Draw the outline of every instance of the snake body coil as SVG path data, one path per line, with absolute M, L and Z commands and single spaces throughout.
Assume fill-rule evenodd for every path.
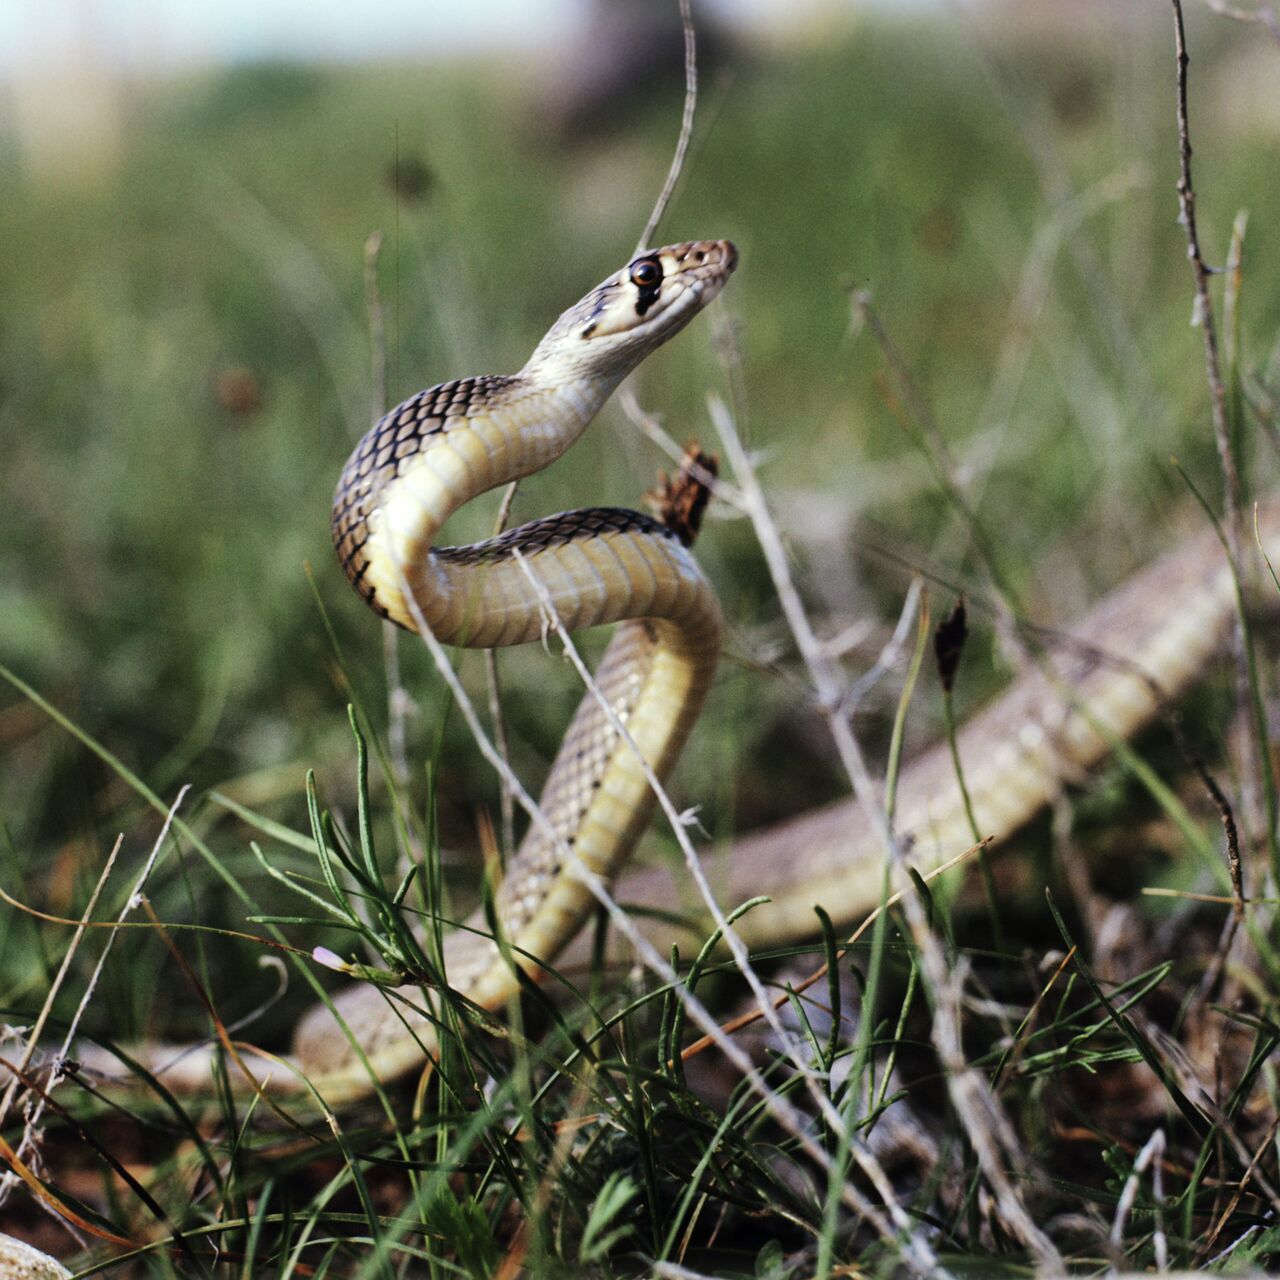
M 416 395 L 384 416 L 361 440 L 342 473 L 333 506 L 334 548 L 351 583 L 377 613 L 411 630 L 426 626 L 443 643 L 489 648 L 537 640 L 545 627 L 535 576 L 567 631 L 623 620 L 597 674 L 597 687 L 659 779 L 670 770 L 697 715 L 720 653 L 720 612 L 713 592 L 677 534 L 637 512 L 608 508 L 569 512 L 533 522 L 487 542 L 450 549 L 433 545 L 452 512 L 482 492 L 545 468 L 574 443 L 622 378 L 717 295 L 737 263 L 736 249 L 727 241 L 698 241 L 645 252 L 559 317 L 519 375 L 451 381 Z M 525 837 L 495 895 L 495 915 L 511 951 L 551 959 L 576 932 L 594 900 L 561 851 L 598 877 L 611 878 L 647 824 L 654 800 L 641 763 L 596 697 L 584 697 L 554 762 L 539 804 L 555 836 L 535 824 Z M 421 1062 L 435 1041 L 428 1019 L 358 990 L 339 997 L 337 1008 L 369 1063 L 361 1065 L 327 1009 L 316 1009 L 298 1029 L 294 1057 L 329 1102 L 358 1093 Z M 518 980 L 479 916 L 445 941 L 445 978 L 454 989 L 481 1007 L 498 1008 L 518 990 Z

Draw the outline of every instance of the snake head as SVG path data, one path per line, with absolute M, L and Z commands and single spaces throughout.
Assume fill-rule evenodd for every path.
M 670 245 L 640 253 L 559 317 L 532 355 L 522 374 L 526 377 L 607 377 L 618 381 L 654 349 L 684 327 L 707 303 L 717 296 L 737 264 L 737 248 L 728 240 L 701 240 Z

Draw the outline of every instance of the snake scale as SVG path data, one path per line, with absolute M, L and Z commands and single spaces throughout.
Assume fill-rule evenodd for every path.
M 334 548 L 351 584 L 376 613 L 412 630 L 426 625 L 445 643 L 487 648 L 535 641 L 545 626 L 535 576 L 567 630 L 621 621 L 595 676 L 599 690 L 660 779 L 669 771 L 698 713 L 720 654 L 721 619 L 716 597 L 681 538 L 664 524 L 635 512 L 602 507 L 551 516 L 471 547 L 435 547 L 434 540 L 451 513 L 482 492 L 545 468 L 574 443 L 622 378 L 716 297 L 738 262 L 728 241 L 696 241 L 644 252 L 559 317 L 518 375 L 457 380 L 421 392 L 389 412 L 363 437 L 341 475 L 333 507 Z M 1022 678 L 960 732 L 959 745 L 979 829 L 997 842 L 1013 834 L 1068 781 L 1098 762 L 1116 740 L 1130 737 L 1204 672 L 1229 629 L 1235 605 L 1234 586 L 1216 537 L 1202 532 L 1130 579 L 1049 648 L 1040 670 Z M 563 854 L 610 880 L 624 862 L 648 821 L 654 798 L 635 754 L 597 699 L 588 693 L 572 719 L 539 802 L 551 831 L 532 825 L 495 894 L 495 913 L 512 948 L 550 960 L 571 943 L 594 900 Z M 708 853 L 709 875 L 727 904 L 765 893 L 773 900 L 742 918 L 738 931 L 755 946 L 813 934 L 817 903 L 839 924 L 856 918 L 880 898 L 883 858 L 871 821 L 856 802 L 846 800 Z M 312 1010 L 298 1028 L 288 1073 L 273 1059 L 244 1055 L 281 1093 L 298 1090 L 302 1072 L 331 1106 L 354 1099 L 421 1064 L 436 1044 L 430 1019 L 368 984 L 342 991 L 333 1002 L 351 1037 L 326 1006 Z M 930 750 L 903 769 L 898 788 L 898 829 L 909 837 L 913 864 L 926 872 L 970 846 L 972 837 L 946 746 Z M 445 968 L 449 984 L 483 1008 L 499 1009 L 519 986 L 479 915 L 446 939 Z M 207 1050 L 181 1054 L 152 1045 L 139 1054 L 171 1090 L 200 1089 L 210 1078 Z M 614 890 L 620 901 L 674 905 L 686 894 L 670 871 L 644 868 L 623 877 Z M 54 1260 L 0 1236 L 0 1280 L 67 1275 Z M 1264 549 L 1280 560 L 1280 498 L 1258 511 Z M 665 946 L 680 932 L 667 919 L 643 918 L 640 928 Z

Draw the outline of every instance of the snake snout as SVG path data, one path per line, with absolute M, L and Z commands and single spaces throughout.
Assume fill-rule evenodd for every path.
M 738 260 L 738 250 L 731 240 L 721 239 L 717 240 L 700 240 L 682 243 L 665 250 L 658 250 L 659 254 L 670 253 L 679 269 L 721 269 L 726 276 L 736 268 Z

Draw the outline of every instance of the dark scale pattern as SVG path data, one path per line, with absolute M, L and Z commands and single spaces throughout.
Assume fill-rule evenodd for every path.
M 576 540 L 610 534 L 638 532 L 661 536 L 678 541 L 678 535 L 664 524 L 642 513 L 624 508 L 601 507 L 575 510 L 541 518 L 509 531 L 495 538 L 466 546 L 436 548 L 435 553 L 439 559 L 454 565 L 472 565 L 499 561 L 510 557 L 516 549 L 530 555 Z
M 372 588 L 363 581 L 369 563 L 362 551 L 368 536 L 367 520 L 377 505 L 381 490 L 401 473 L 406 462 L 422 451 L 429 438 L 458 425 L 457 420 L 487 409 L 508 396 L 519 380 L 513 376 L 484 376 L 450 381 L 420 392 L 387 413 L 365 435 L 347 461 L 336 490 L 332 510 L 332 537 L 338 559 L 351 584 L 374 610 L 385 617 L 385 611 L 377 605 Z
M 585 814 L 601 784 L 618 741 L 618 732 L 594 695 L 588 692 L 580 703 L 562 741 L 538 802 L 543 812 L 551 816 L 555 832 L 571 850 Z M 657 632 L 648 620 L 632 620 L 619 626 L 594 676 L 598 691 L 625 723 L 629 719 L 641 696 L 657 646 Z M 535 822 L 528 830 L 517 854 L 521 875 L 507 878 L 499 888 L 496 907 L 512 932 L 526 925 L 538 909 L 521 900 L 531 884 L 557 874 L 562 864 L 558 846 Z M 641 807 L 647 812 L 654 802 L 651 793 Z

